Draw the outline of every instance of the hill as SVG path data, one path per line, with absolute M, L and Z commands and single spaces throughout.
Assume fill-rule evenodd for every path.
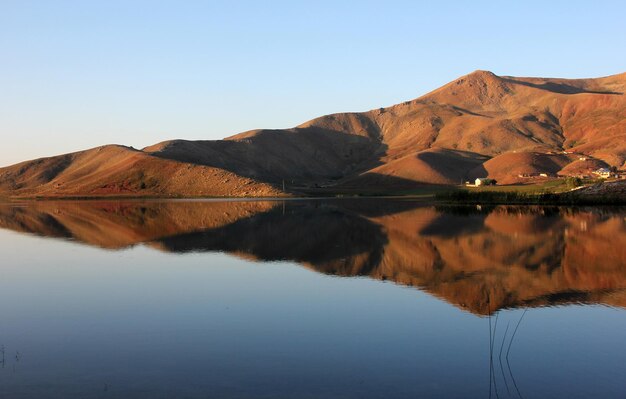
M 64 197 L 81 196 L 142 196 L 146 195 L 165 196 L 195 196 L 199 195 L 214 196 L 273 196 L 282 194 L 269 185 L 236 175 L 223 169 L 156 158 L 144 152 L 121 146 L 105 146 L 94 149 L 21 163 L 7 168 L 0 169 L 0 192 L 22 196 Z
M 248 131 L 222 140 L 200 141 L 174 140 L 160 143 L 138 150 L 121 146 L 106 146 L 80 152 L 25 162 L 0 169 L 0 196 L 21 196 L 270 196 L 296 192 L 307 192 L 322 187 L 339 190 L 347 188 L 365 188 L 379 191 L 403 189 L 426 184 L 455 184 L 477 177 L 492 177 L 503 183 L 525 182 L 534 175 L 578 175 L 598 165 L 626 168 L 626 73 L 597 79 L 523 78 L 497 75 L 486 71 L 476 71 L 412 101 L 366 112 L 333 114 L 317 118 L 290 129 Z M 581 166 L 580 159 L 586 159 L 586 167 Z

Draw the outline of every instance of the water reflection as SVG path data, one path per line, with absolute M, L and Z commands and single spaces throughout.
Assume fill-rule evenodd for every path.
M 318 272 L 337 276 L 364 276 L 419 288 L 475 314 L 488 315 L 500 309 L 534 307 L 573 303 L 593 303 L 626 307 L 626 214 L 622 209 L 599 208 L 523 207 L 508 206 L 478 207 L 425 206 L 418 202 L 406 200 L 336 200 L 332 201 L 244 201 L 230 202 L 208 201 L 135 201 L 31 202 L 0 205 L 0 227 L 41 236 L 61 238 L 107 249 L 119 249 L 141 244 L 163 251 L 179 253 L 210 251 L 224 252 L 255 261 L 293 261 Z

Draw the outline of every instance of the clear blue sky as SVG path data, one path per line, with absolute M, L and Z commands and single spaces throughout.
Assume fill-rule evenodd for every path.
M 320 115 L 334 112 L 367 110 L 415 98 L 459 76 L 480 68 L 502 75 L 570 77 L 594 77 L 626 72 L 626 1 L 449 1 L 445 2 L 387 1 L 257 1 L 56 1 L 0 0 L 0 165 L 112 143 L 132 145 L 138 148 L 171 138 L 217 139 L 249 129 L 290 127 Z

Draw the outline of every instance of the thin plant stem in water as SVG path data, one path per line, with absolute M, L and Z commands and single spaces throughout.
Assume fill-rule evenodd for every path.
M 492 369 L 493 371 L 492 362 L 493 361 L 492 354 L 492 333 L 491 322 L 490 301 L 489 294 L 487 294 L 488 319 L 489 327 L 489 399 L 491 399 L 492 395 L 492 386 L 493 376 Z
M 526 308 L 523 313 L 519 320 L 513 333 L 510 341 L 507 350 L 506 356 L 505 356 L 508 369 L 510 376 L 516 391 L 520 399 L 524 399 L 523 398 L 520 391 L 515 379 L 510 365 L 509 358 L 509 353 L 514 339 L 522 320 L 524 317 L 528 309 Z
M 513 333 L 507 349 L 506 357 L 508 360 L 510 349 L 511 351 L 512 344 L 514 339 L 522 320 L 524 317 L 527 311 L 527 308 L 526 308 L 523 313 L 519 320 Z
M 495 342 L 498 322 L 499 317 L 499 313 L 496 314 L 496 319 L 494 325 L 494 330 L 492 336 L 492 340 L 490 349 L 491 367 L 491 372 L 493 376 L 493 381 L 495 394 L 497 399 L 499 399 L 499 395 L 497 385 L 497 379 L 495 374 L 495 370 L 493 364 L 493 347 Z
M 504 380 L 505 386 L 507 390 L 507 393 L 510 397 L 510 391 L 502 362 L 502 355 L 504 344 L 505 343 L 510 324 L 510 322 L 507 322 L 507 324 L 502 341 L 498 359 L 499 359 L 500 369 Z
M 499 354 L 499 358 L 501 358 L 505 341 L 506 339 L 507 334 L 510 324 L 510 322 L 508 322 L 505 330 L 504 337 L 503 337 L 501 346 Z
M 507 366 L 509 373 L 510 376 L 517 393 L 520 398 L 520 399 L 524 399 L 523 398 L 520 391 L 518 387 L 511 368 L 508 357 L 506 359 Z
M 499 313 L 497 313 L 494 325 L 493 338 L 491 344 L 491 352 L 493 352 L 493 349 L 496 338 L 497 324 L 498 326 Z

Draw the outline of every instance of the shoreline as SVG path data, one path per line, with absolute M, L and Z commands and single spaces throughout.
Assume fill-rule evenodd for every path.
M 595 182 L 571 188 L 562 181 L 555 180 L 543 185 L 508 185 L 474 188 L 462 186 L 425 185 L 417 189 L 380 191 L 363 189 L 363 191 L 352 190 L 344 191 L 316 190 L 302 191 L 276 196 L 221 196 L 199 195 L 195 196 L 171 195 L 134 195 L 130 194 L 118 195 L 112 194 L 106 195 L 32 195 L 0 196 L 0 202 L 33 201 L 287 201 L 365 199 L 392 199 L 419 200 L 435 204 L 460 204 L 475 205 L 479 204 L 522 205 L 626 205 L 626 180 Z
M 507 199 L 498 198 L 498 196 L 489 197 L 484 195 L 470 196 L 466 198 L 454 198 L 454 192 L 450 196 L 428 195 L 358 195 L 318 196 L 264 197 L 179 197 L 139 196 L 97 196 L 57 197 L 16 197 L 0 198 L 0 203 L 39 202 L 162 202 L 259 202 L 266 201 L 270 202 L 323 201 L 374 200 L 409 200 L 422 202 L 426 205 L 520 205 L 561 206 L 626 206 L 626 198 L 618 197 L 606 197 L 594 198 L 562 196 L 549 193 L 547 198 L 541 196 L 535 197 L 531 196 Z

